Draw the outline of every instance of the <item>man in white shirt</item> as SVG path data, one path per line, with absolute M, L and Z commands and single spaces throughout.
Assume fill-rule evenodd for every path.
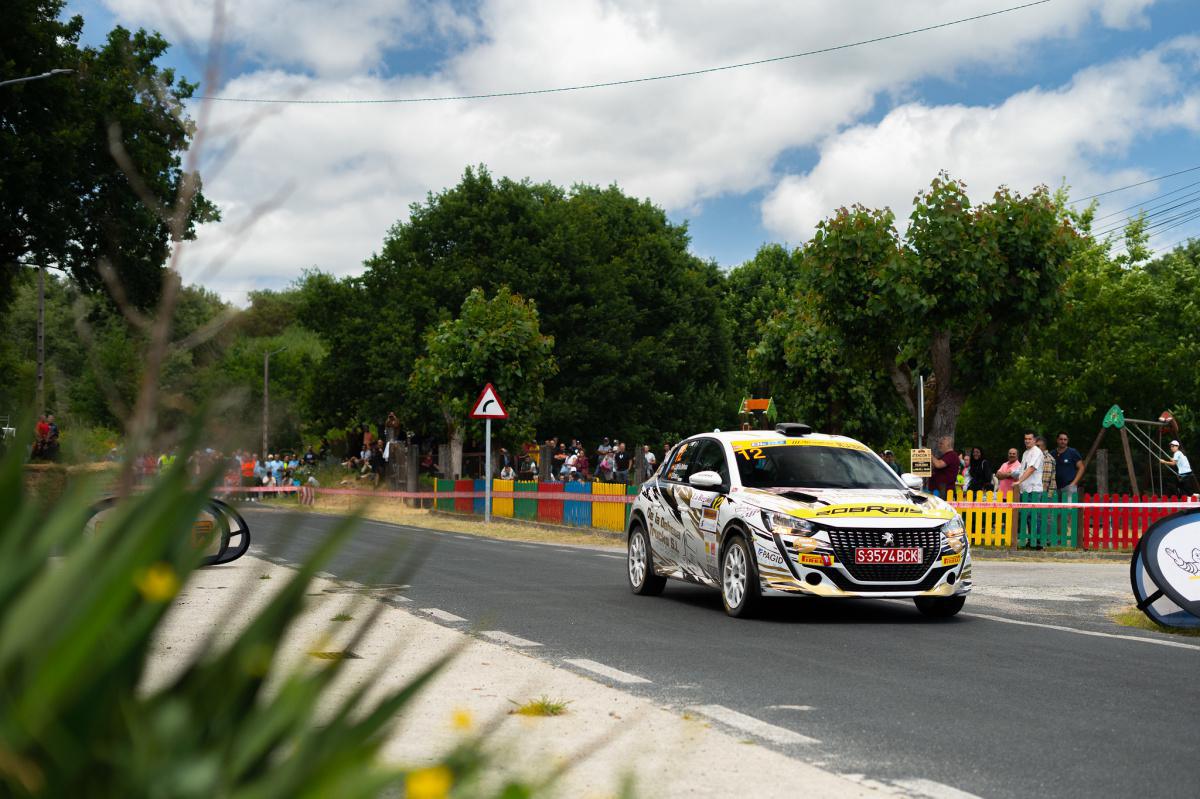
M 1025 450 L 1021 460 L 1021 472 L 1015 484 L 1019 493 L 1042 492 L 1043 486 L 1042 469 L 1045 455 L 1036 444 L 1036 434 L 1030 430 L 1024 433 L 1024 442 Z M 1037 514 L 1027 513 L 1018 515 L 1027 538 L 1026 546 L 1038 549 L 1042 548 L 1038 534 Z
M 1024 442 L 1025 450 L 1021 460 L 1022 470 L 1017 482 L 1020 492 L 1039 492 L 1043 491 L 1042 473 L 1044 454 L 1040 448 L 1036 446 L 1036 434 L 1032 431 L 1025 431 L 1024 436 Z

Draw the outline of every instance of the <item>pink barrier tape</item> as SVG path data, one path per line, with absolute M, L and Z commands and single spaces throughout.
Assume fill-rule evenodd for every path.
M 309 486 L 264 486 L 244 487 L 227 486 L 217 488 L 214 492 L 223 494 L 278 493 L 322 494 L 407 499 L 480 499 L 485 497 L 485 491 L 451 491 L 447 492 L 421 491 L 417 492 L 315 487 Z M 1117 503 L 1061 502 L 951 502 L 953 508 L 967 510 L 1052 509 L 1078 510 L 1104 508 L 1155 509 L 1186 509 L 1196 506 L 1200 501 L 1193 499 L 1176 502 Z M 493 491 L 491 497 L 506 499 L 558 500 L 574 502 L 603 502 L 623 504 L 632 504 L 637 496 L 571 493 L 567 492 Z
M 304 486 L 262 486 L 246 487 L 226 486 L 215 489 L 217 493 L 227 494 L 252 493 L 292 493 L 310 491 L 318 494 L 345 495 L 384 498 L 421 499 L 485 499 L 485 492 L 479 491 L 418 492 L 331 488 Z M 631 495 L 609 495 L 556 492 L 509 492 L 495 491 L 490 495 L 494 498 L 513 499 L 557 500 L 579 502 L 612 502 L 631 505 L 635 497 Z

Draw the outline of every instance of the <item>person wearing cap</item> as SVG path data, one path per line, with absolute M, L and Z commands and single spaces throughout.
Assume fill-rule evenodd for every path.
M 900 474 L 900 468 L 895 459 L 894 453 L 890 449 L 883 451 L 882 456 L 883 460 L 898 474 Z
M 1171 459 L 1160 459 L 1161 463 L 1175 467 L 1177 474 L 1179 495 L 1187 495 L 1200 493 L 1200 488 L 1197 487 L 1197 482 L 1187 457 L 1183 452 L 1179 440 L 1172 440 L 1169 445 L 1173 454 Z

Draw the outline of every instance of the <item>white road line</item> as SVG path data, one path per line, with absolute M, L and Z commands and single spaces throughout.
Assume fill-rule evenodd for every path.
M 816 744 L 820 741 L 785 728 L 770 724 L 720 705 L 700 705 L 687 708 L 688 710 L 710 718 L 727 725 L 778 744 Z
M 455 534 L 453 537 L 460 540 L 467 541 L 472 541 L 476 539 L 471 536 L 465 535 L 461 535 Z
M 522 548 L 537 549 L 541 549 L 542 547 L 538 545 L 532 544 L 522 543 L 516 544 Z
M 1065 626 L 1021 620 L 987 614 L 971 613 L 965 613 L 961 616 L 982 619 L 1015 625 L 1036 627 L 1088 636 L 1125 640 L 1149 644 L 1200 651 L 1200 645 L 1191 644 L 1168 640 L 1163 640 L 1139 636 L 1125 635 L 1078 629 Z
M 626 560 L 626 556 L 617 555 L 601 553 L 597 553 L 599 557 L 613 559 Z
M 892 784 L 913 795 L 930 799 L 981 799 L 976 795 L 931 780 L 917 779 L 892 780 Z
M 556 548 L 555 551 L 568 553 L 573 554 L 578 551 L 574 549 L 563 548 Z
M 502 643 L 517 647 L 540 647 L 542 644 L 512 635 L 503 631 L 492 630 L 488 631 L 481 631 L 481 635 L 496 641 Z
M 617 682 L 628 684 L 640 684 L 649 683 L 650 681 L 642 677 L 625 672 L 588 659 L 564 659 L 566 663 L 608 678 Z
M 464 618 L 440 609 L 434 608 L 423 608 L 419 611 L 440 620 L 448 622 L 463 622 L 468 621 Z
M 327 571 L 319 571 L 315 573 L 316 578 L 317 577 L 330 580 L 337 580 L 337 576 Z
M 410 603 L 413 601 L 411 599 L 402 595 L 398 594 L 394 594 L 387 597 L 387 601 L 391 602 L 402 603 Z
M 789 705 L 786 704 L 782 705 L 773 705 L 767 706 L 767 709 L 796 711 L 805 711 L 812 710 L 813 706 L 801 705 Z

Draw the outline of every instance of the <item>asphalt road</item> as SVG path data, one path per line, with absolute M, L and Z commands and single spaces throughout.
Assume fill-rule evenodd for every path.
M 326 570 L 338 578 L 376 586 L 407 585 L 382 593 L 435 621 L 486 636 L 669 706 L 704 715 L 740 736 L 825 767 L 933 797 L 1026 797 L 1043 794 L 1058 797 L 1196 796 L 1195 764 L 1200 733 L 1200 638 L 1177 638 L 1115 626 L 1104 615 L 1113 604 L 1129 604 L 1127 565 L 976 562 L 976 590 L 962 615 L 947 621 L 927 621 L 907 600 L 770 600 L 761 619 L 737 620 L 725 617 L 717 591 L 671 582 L 661 598 L 637 597 L 628 592 L 623 555 L 591 548 L 518 543 L 366 521 Z M 246 509 L 256 554 L 280 562 L 295 562 L 337 522 L 331 517 Z

